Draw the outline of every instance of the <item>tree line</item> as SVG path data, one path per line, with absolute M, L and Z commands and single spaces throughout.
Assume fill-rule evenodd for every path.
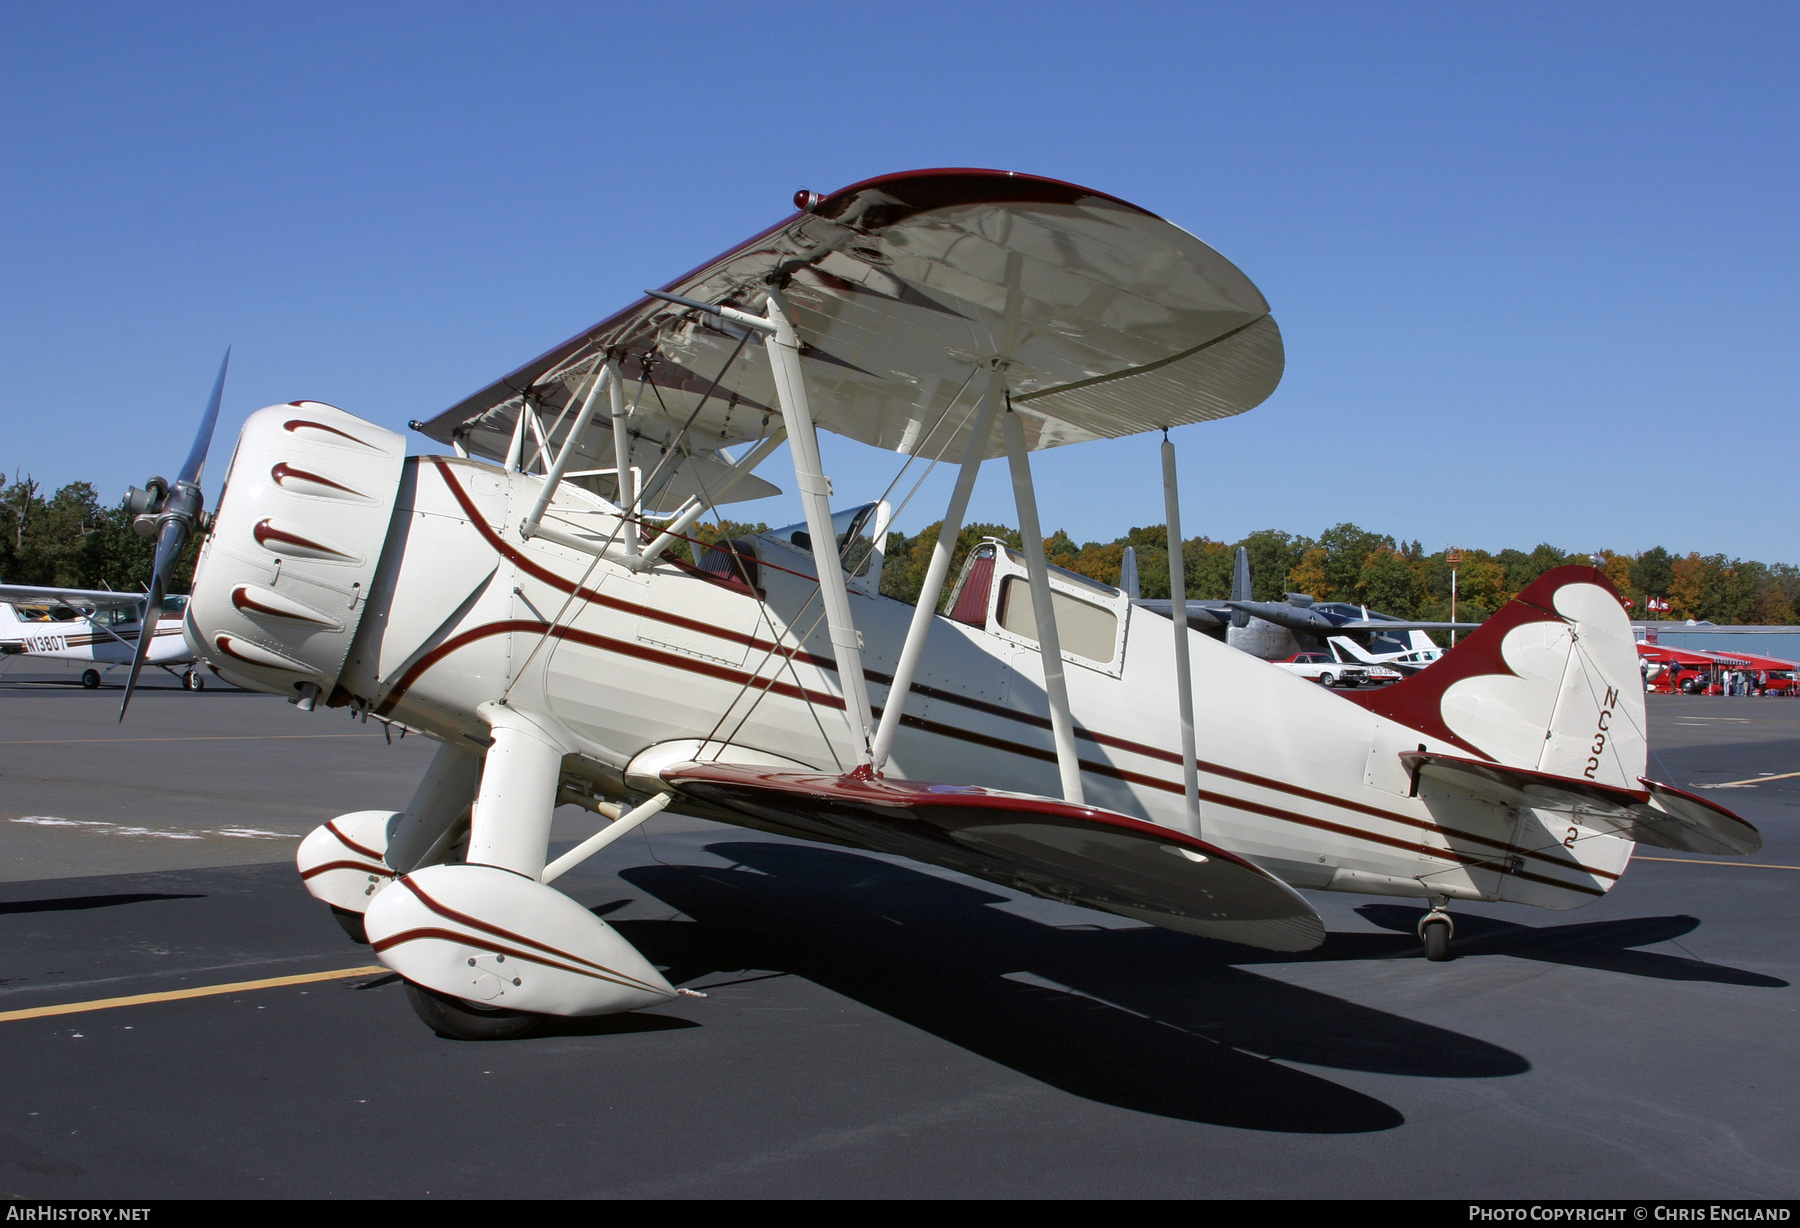
M 1236 550 L 1245 547 L 1251 564 L 1255 600 L 1279 600 L 1289 591 L 1368 607 L 1406 619 L 1449 620 L 1451 570 L 1446 549 L 1427 553 L 1421 545 L 1344 522 L 1310 538 L 1268 528 L 1231 543 L 1198 536 L 1181 542 L 1189 598 L 1228 598 Z M 46 496 L 36 481 L 18 475 L 0 485 L 0 580 L 13 583 L 142 592 L 150 577 L 155 545 L 134 533 L 124 504 L 103 505 L 91 483 L 73 482 Z M 1631 602 L 1633 618 L 1713 621 L 1720 624 L 1794 624 L 1800 601 L 1800 568 L 1695 552 L 1680 556 L 1660 546 L 1635 554 L 1601 551 L 1601 567 Z M 1477 622 L 1493 613 L 1543 573 L 1567 562 L 1591 563 L 1592 556 L 1541 543 L 1529 551 L 1463 548 L 1457 572 L 1458 619 Z M 1079 543 L 1061 529 L 1044 542 L 1050 562 L 1108 584 L 1118 584 L 1125 547 L 1135 547 L 1143 597 L 1170 596 L 1167 532 L 1161 525 L 1137 528 L 1110 542 Z M 935 522 L 913 535 L 889 533 L 881 584 L 883 594 L 915 603 L 940 529 Z M 963 528 L 951 572 L 953 580 L 971 548 L 990 535 L 1020 546 L 1018 531 L 1006 525 L 975 524 Z M 695 530 L 702 543 L 759 531 L 767 527 L 728 521 Z M 190 545 L 173 576 L 172 592 L 187 592 L 196 552 Z M 1650 599 L 1669 602 L 1667 612 L 1648 609 Z
M 1358 605 L 1410 620 L 1450 622 L 1451 551 L 1426 552 L 1420 545 L 1343 522 L 1311 538 L 1269 528 L 1230 543 L 1197 536 L 1181 543 L 1188 598 L 1229 598 L 1237 548 L 1245 548 L 1251 565 L 1254 600 L 1279 601 L 1289 592 Z M 1691 552 L 1682 557 L 1660 546 L 1631 555 L 1607 550 L 1598 554 L 1602 569 L 1630 602 L 1632 618 L 1707 621 L 1722 624 L 1794 624 L 1800 603 L 1800 568 Z M 1541 543 L 1531 550 L 1463 548 L 1457 568 L 1457 620 L 1478 622 L 1492 614 L 1545 572 L 1568 563 L 1591 565 L 1595 556 Z M 1136 528 L 1108 543 L 1078 543 L 1061 529 L 1045 540 L 1046 555 L 1053 564 L 1114 586 L 1119 583 L 1125 547 L 1135 548 L 1142 597 L 1162 599 L 1171 596 L 1166 528 L 1160 525 Z M 942 522 L 928 525 L 915 535 L 889 534 L 880 591 L 899 600 L 916 603 Z M 985 537 L 999 537 L 1016 549 L 1022 544 L 1017 529 L 997 524 L 974 524 L 961 530 L 950 575 L 953 583 L 971 549 Z M 701 531 L 704 541 L 748 535 L 766 526 L 728 522 Z M 1669 602 L 1668 611 L 1648 609 L 1651 599 Z
M 29 585 L 144 592 L 151 577 L 154 561 L 154 540 L 137 535 L 122 501 L 111 507 L 102 504 L 94 487 L 85 481 L 68 484 L 47 497 L 34 479 L 16 475 L 9 483 L 0 479 L 0 581 Z M 170 593 L 188 592 L 198 547 L 194 542 L 185 550 L 171 578 Z

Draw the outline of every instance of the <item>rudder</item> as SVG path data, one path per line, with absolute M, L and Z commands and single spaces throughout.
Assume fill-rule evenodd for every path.
M 1562 566 L 1545 573 L 1432 667 L 1381 690 L 1344 696 L 1378 714 L 1500 764 L 1639 792 L 1647 761 L 1644 695 L 1630 623 L 1617 590 L 1603 572 L 1591 566 Z

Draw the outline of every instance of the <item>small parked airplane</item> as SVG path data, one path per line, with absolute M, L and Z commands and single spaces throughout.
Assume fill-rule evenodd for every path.
M 1280 381 L 1283 343 L 1261 293 L 1234 265 L 1176 225 L 1112 196 L 1043 178 L 984 170 L 935 170 L 883 176 L 826 195 L 798 193 L 794 214 L 500 379 L 419 428 L 454 454 L 408 457 L 403 436 L 316 400 L 269 406 L 248 418 L 202 550 L 184 627 L 196 653 L 234 683 L 412 728 L 441 744 L 409 806 L 341 815 L 306 837 L 297 857 L 303 882 L 406 981 L 415 1011 L 438 1031 L 471 1038 L 522 1035 L 548 1016 L 594 1015 L 655 1005 L 680 992 L 615 930 L 552 885 L 561 875 L 663 809 L 917 860 L 1188 934 L 1286 952 L 1318 946 L 1326 931 L 1300 888 L 1412 897 L 1430 904 L 1419 927 L 1429 957 L 1446 958 L 1452 898 L 1575 908 L 1612 888 L 1638 841 L 1697 853 L 1751 853 L 1759 834 L 1718 804 L 1646 777 L 1644 704 L 1629 622 L 1606 575 L 1585 565 L 1548 572 L 1429 671 L 1374 692 L 1330 692 L 1190 630 L 1182 597 L 1162 619 L 1113 587 L 1047 566 L 1029 453 L 1218 419 L 1253 409 Z M 916 607 L 880 595 L 881 498 L 833 514 L 817 431 L 824 428 L 958 474 Z M 787 440 L 805 524 L 680 554 L 701 514 L 768 489 L 750 471 Z M 986 541 L 966 561 L 943 616 L 935 614 L 980 462 L 1001 455 L 1010 471 L 1024 549 Z M 216 395 L 182 475 L 155 504 L 159 547 L 153 601 L 184 541 L 206 525 L 199 474 L 217 410 Z M 609 825 L 552 860 L 551 813 L 562 802 L 588 807 Z M 1161 444 L 1169 539 L 1181 541 L 1173 443 Z
M 1420 630 L 1410 630 L 1403 633 L 1388 633 L 1384 638 L 1391 642 L 1404 633 L 1406 647 L 1397 651 L 1373 652 L 1348 636 L 1332 636 L 1327 641 L 1338 660 L 1374 666 L 1384 666 L 1409 676 L 1439 660 L 1447 650 L 1435 644 L 1426 633 Z
M 1404 672 L 1415 672 L 1442 654 L 1425 631 L 1472 630 L 1480 624 L 1405 620 L 1344 602 L 1321 602 L 1306 593 L 1287 593 L 1281 602 L 1253 601 L 1252 574 L 1247 548 L 1239 546 L 1235 558 L 1231 596 L 1227 599 L 1186 599 L 1185 606 L 1190 627 L 1224 640 L 1232 646 L 1270 662 L 1290 661 L 1298 653 L 1324 652 L 1339 661 L 1353 661 L 1368 665 L 1395 665 Z M 1134 600 L 1134 604 L 1169 617 L 1171 602 L 1167 599 Z M 1136 580 L 1135 555 L 1128 549 L 1130 564 L 1128 590 Z M 1333 639 L 1356 646 L 1352 652 L 1332 645 Z
M 145 596 L 141 594 L 0 583 L 0 654 L 33 656 L 95 663 L 80 674 L 83 687 L 97 688 L 108 671 L 133 661 L 142 629 Z M 193 666 L 194 656 L 181 632 L 187 597 L 164 598 L 145 662 L 163 669 L 190 690 L 204 689 L 204 678 Z

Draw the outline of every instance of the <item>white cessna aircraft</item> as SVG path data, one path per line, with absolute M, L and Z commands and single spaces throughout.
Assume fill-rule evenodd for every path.
M 468 1038 L 519 1035 L 551 1017 L 651 1007 L 679 992 L 614 930 L 552 885 L 562 873 L 664 808 L 799 837 L 895 854 L 1190 934 L 1287 952 L 1317 946 L 1325 928 L 1299 888 L 1417 897 L 1432 905 L 1419 930 L 1431 957 L 1444 957 L 1452 898 L 1571 908 L 1602 896 L 1623 873 L 1636 840 L 1693 852 L 1744 853 L 1760 847 L 1756 831 L 1713 803 L 1647 778 L 1644 706 L 1630 627 L 1606 576 L 1587 566 L 1553 570 L 1430 670 L 1378 692 L 1332 693 L 1190 630 L 1178 599 L 1170 620 L 1133 607 L 1125 593 L 1045 565 L 1029 453 L 1238 414 L 1264 401 L 1281 377 L 1283 344 L 1262 295 L 1235 266 L 1176 225 L 1103 193 L 1021 174 L 938 169 L 885 176 L 826 195 L 799 193 L 795 213 L 422 424 L 454 454 L 408 458 L 402 435 L 312 400 L 267 407 L 247 420 L 200 559 L 185 629 L 196 653 L 232 682 L 422 730 L 441 746 L 407 809 L 344 814 L 308 836 L 298 855 L 301 878 L 407 982 L 415 1010 L 439 1031 Z M 878 595 L 881 501 L 833 517 L 816 434 L 821 429 L 960 470 L 917 607 Z M 806 523 L 685 558 L 673 546 L 710 509 L 768 490 L 749 472 L 786 438 Z M 945 617 L 934 613 L 980 461 L 1008 458 L 1025 550 L 985 542 L 962 568 Z M 159 509 L 159 567 L 205 519 L 194 456 Z M 611 822 L 553 862 L 546 853 L 554 807 L 583 804 Z M 1162 457 L 1171 540 L 1180 540 L 1171 444 Z
M 133 661 L 142 629 L 145 596 L 141 594 L 0 583 L 0 654 L 33 656 L 95 663 L 80 674 L 83 687 L 97 688 L 108 671 Z M 190 690 L 204 689 L 204 677 L 192 667 L 194 657 L 181 630 L 187 598 L 183 596 L 165 596 L 145 663 L 164 669 Z

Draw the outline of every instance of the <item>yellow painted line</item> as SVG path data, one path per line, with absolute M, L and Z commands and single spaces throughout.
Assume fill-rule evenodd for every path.
M 1710 784 L 1694 786 L 1700 788 L 1714 788 L 1760 784 L 1769 781 L 1800 777 L 1800 771 L 1780 774 L 1769 775 L 1729 782 L 1717 782 Z
M 208 986 L 0 1012 L 0 1022 L 95 1011 L 120 1007 L 186 999 L 334 980 L 364 975 L 385 974 L 391 970 L 377 965 Z
M 1723 866 L 1741 868 L 1754 868 L 1800 870 L 1800 865 L 1788 865 L 1688 859 L 1633 855 L 1632 861 L 1644 861 Z
M 227 740 L 280 740 L 365 737 L 372 734 L 355 733 L 351 734 L 321 735 L 213 735 L 182 737 L 151 737 L 68 739 L 0 741 L 0 745 L 30 745 L 135 742 L 181 742 Z

